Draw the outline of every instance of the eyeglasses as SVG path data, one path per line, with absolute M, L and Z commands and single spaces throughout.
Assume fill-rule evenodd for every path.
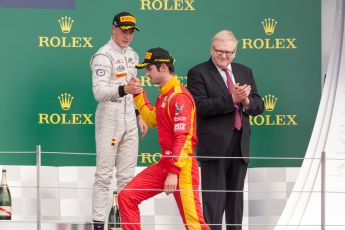
M 232 51 L 219 50 L 217 49 L 213 46 L 212 47 L 213 49 L 218 56 L 222 56 L 224 54 L 227 56 L 231 56 L 235 54 L 236 53 L 236 49 L 235 49 Z

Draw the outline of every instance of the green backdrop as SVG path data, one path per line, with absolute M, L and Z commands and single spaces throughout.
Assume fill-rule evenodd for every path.
M 129 11 L 136 16 L 138 25 L 141 31 L 136 33 L 132 46 L 142 58 L 147 49 L 159 46 L 169 50 L 176 60 L 176 71 L 182 82 L 186 83 L 186 73 L 193 66 L 208 59 L 210 55 L 210 41 L 213 35 L 222 29 L 231 29 L 239 40 L 237 56 L 235 61 L 250 66 L 253 70 L 260 94 L 267 98 L 266 111 L 260 116 L 252 119 L 252 132 L 251 157 L 303 157 L 311 134 L 320 98 L 321 54 L 321 0 L 300 1 L 296 0 L 285 1 L 279 0 L 127 0 L 105 0 L 101 1 L 81 0 L 50 1 L 44 5 L 38 1 L 24 1 L 14 0 L 0 3 L 0 65 L 1 69 L 0 102 L 0 165 L 35 165 L 35 154 L 14 153 L 17 151 L 34 151 L 37 144 L 42 145 L 43 156 L 42 163 L 46 165 L 95 165 L 94 116 L 96 104 L 92 94 L 89 58 L 110 38 L 112 18 L 115 13 L 122 11 Z M 140 144 L 138 165 L 146 165 L 158 160 L 160 149 L 157 142 L 157 130 L 150 130 L 148 135 Z M 282 160 L 267 160 L 253 159 L 250 167 L 298 166 L 302 161 Z M 157 87 L 149 84 L 143 70 L 138 73 L 153 104 L 157 93 Z M 57 97 L 66 93 L 73 99 L 68 109 L 63 110 Z M 62 22 L 65 16 L 74 20 L 69 32 L 63 33 L 58 20 Z M 57 154 L 49 152 L 90 153 L 88 154 Z

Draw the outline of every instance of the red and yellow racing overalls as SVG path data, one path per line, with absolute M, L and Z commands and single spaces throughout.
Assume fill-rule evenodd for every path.
M 148 167 L 140 173 L 127 184 L 124 190 L 119 193 L 119 205 L 123 230 L 135 230 L 140 229 L 140 215 L 138 205 L 143 201 L 162 192 L 164 187 L 164 183 L 168 173 L 173 173 L 178 175 L 178 179 L 177 190 L 173 193 L 186 229 L 190 230 L 205 229 L 209 229 L 208 225 L 206 224 L 202 213 L 198 190 L 199 184 L 199 173 L 198 164 L 194 154 L 194 149 L 197 143 L 196 130 L 196 107 L 193 98 L 186 88 L 180 84 L 175 75 L 164 86 L 160 88 L 160 94 L 157 99 L 156 106 L 152 107 L 144 92 L 134 97 L 135 103 L 142 117 L 150 127 L 157 127 L 159 143 L 162 149 L 162 159 L 157 163 Z

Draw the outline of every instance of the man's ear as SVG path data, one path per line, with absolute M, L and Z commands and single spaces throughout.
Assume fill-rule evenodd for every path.
M 167 68 L 167 65 L 164 63 L 162 63 L 160 69 L 161 71 L 166 72 Z
M 116 33 L 115 32 L 116 27 L 113 25 L 112 26 L 112 33 Z

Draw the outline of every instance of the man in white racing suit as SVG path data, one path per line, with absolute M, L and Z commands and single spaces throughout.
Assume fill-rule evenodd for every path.
M 95 180 L 93 188 L 92 211 L 92 218 L 95 230 L 103 230 L 105 221 L 107 217 L 106 209 L 108 205 L 109 190 L 111 183 L 114 166 L 116 167 L 117 188 L 119 192 L 134 176 L 138 153 L 138 139 L 137 116 L 139 127 L 142 133 L 142 137 L 146 135 L 147 130 L 147 126 L 135 109 L 132 93 L 134 89 L 128 83 L 132 77 L 136 77 L 137 71 L 135 67 L 139 60 L 138 54 L 129 46 L 134 36 L 134 30 L 139 30 L 136 26 L 136 19 L 129 12 L 122 12 L 114 16 L 112 28 L 112 35 L 110 40 L 93 55 L 90 62 L 92 71 L 93 94 L 98 103 L 95 116 L 96 156 L 96 167 Z

